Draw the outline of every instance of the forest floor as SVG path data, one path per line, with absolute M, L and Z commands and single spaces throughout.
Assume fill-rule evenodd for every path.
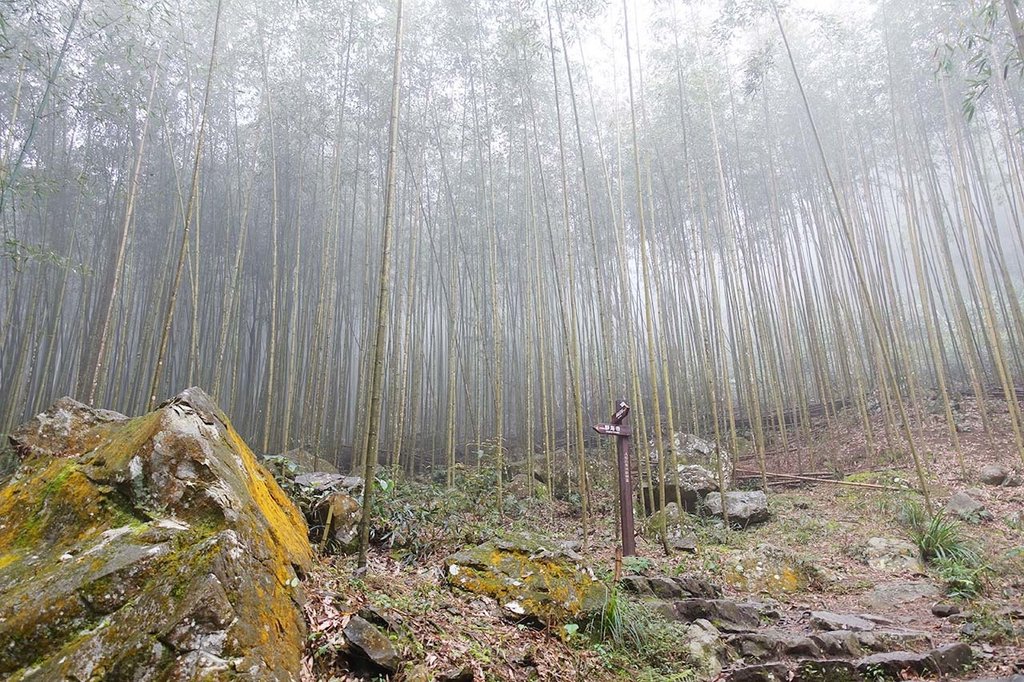
M 1024 487 L 989 487 L 976 482 L 977 470 L 989 463 L 1021 469 L 1007 424 L 1005 404 L 988 401 L 994 436 L 985 435 L 976 403 L 965 399 L 957 411 L 966 481 L 941 414 L 919 415 L 915 439 L 924 462 L 932 504 L 939 510 L 953 493 L 967 489 L 988 511 L 953 523 L 953 531 L 978 557 L 968 569 L 930 563 L 917 568 L 894 565 L 872 568 L 864 556 L 871 537 L 914 541 L 906 518 L 921 501 L 915 470 L 904 448 L 889 446 L 880 415 L 875 421 L 872 449 L 853 409 L 803 435 L 790 433 L 784 453 L 774 437 L 766 467 L 772 472 L 833 471 L 842 480 L 888 487 L 884 489 L 795 481 L 770 488 L 771 521 L 742 530 L 730 530 L 708 519 L 685 517 L 697 540 L 696 552 L 666 555 L 656 537 L 637 537 L 637 557 L 625 559 L 623 572 L 652 576 L 696 573 L 723 587 L 727 598 L 771 601 L 785 623 L 798 627 L 812 610 L 874 614 L 899 627 L 927 633 L 935 646 L 962 640 L 971 644 L 976 656 L 969 672 L 946 679 L 1005 677 L 1024 670 Z M 373 679 L 352 671 L 327 646 L 348 615 L 370 604 L 396 624 L 393 638 L 407 666 L 394 679 L 557 680 L 692 680 L 677 629 L 648 616 L 643 624 L 648 640 L 641 648 L 588 634 L 587 629 L 537 628 L 510 622 L 491 601 L 449 588 L 443 577 L 442 558 L 464 546 L 519 532 L 577 544 L 598 578 L 611 580 L 615 569 L 615 523 L 612 467 L 596 456 L 591 476 L 593 490 L 591 535 L 584 548 L 576 504 L 507 496 L 505 516 L 479 501 L 490 498 L 493 478 L 486 470 L 464 469 L 454 493 L 433 485 L 398 482 L 381 495 L 382 528 L 365 574 L 356 573 L 354 558 L 325 556 L 307 583 L 313 646 L 305 666 L 308 679 Z M 766 592 L 764 586 L 735 580 L 735 565 L 767 551 L 769 556 L 784 556 L 810 569 L 811 581 L 790 593 Z M 935 603 L 956 605 L 962 612 L 949 619 L 932 615 Z

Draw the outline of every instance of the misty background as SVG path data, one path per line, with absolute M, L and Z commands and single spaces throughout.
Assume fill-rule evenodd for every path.
M 812 2 L 771 1 L 407 0 L 401 49 L 400 112 L 381 447 L 390 463 L 439 468 L 487 447 L 520 452 L 582 451 L 590 423 L 607 419 L 614 399 L 630 400 L 640 437 L 682 429 L 763 444 L 763 429 L 847 406 L 895 411 L 905 397 L 912 410 L 945 414 L 958 393 L 1012 395 L 1024 374 L 1024 317 L 1021 310 L 1024 190 L 1024 41 L 1013 0 Z M 363 437 L 379 275 L 395 25 L 393 2 L 3 0 L 0 20 L 0 434 L 65 395 L 132 415 L 192 384 L 210 391 L 254 448 L 267 453 L 303 447 L 345 465 Z

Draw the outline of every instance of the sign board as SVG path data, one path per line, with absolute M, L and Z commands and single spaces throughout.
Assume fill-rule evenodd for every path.
M 604 435 L 627 436 L 631 436 L 631 431 L 630 427 L 612 423 L 599 423 L 593 426 L 593 428 L 597 433 Z

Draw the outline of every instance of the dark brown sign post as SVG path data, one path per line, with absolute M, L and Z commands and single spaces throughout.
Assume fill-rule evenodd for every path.
M 635 556 L 635 542 L 633 508 L 632 489 L 629 460 L 629 441 L 631 434 L 631 428 L 623 422 L 627 420 L 630 410 L 629 405 L 623 401 L 619 401 L 615 412 L 610 423 L 600 423 L 592 426 L 598 434 L 615 436 L 617 445 L 619 494 L 620 504 L 620 519 L 622 543 L 622 552 L 624 556 Z

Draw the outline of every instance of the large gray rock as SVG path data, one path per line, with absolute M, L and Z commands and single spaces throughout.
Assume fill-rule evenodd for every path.
M 207 395 L 193 387 L 148 414 L 131 420 L 62 400 L 17 433 L 25 462 L 0 494 L 0 677 L 11 680 L 146 680 L 297 679 L 306 638 L 299 578 L 311 565 L 312 554 L 302 516 Z
M 707 494 L 719 489 L 718 481 L 714 472 L 701 465 L 680 465 L 675 475 L 670 472 L 666 474 L 665 497 L 668 504 L 679 502 L 688 513 L 699 513 L 702 500 Z M 651 488 L 646 488 L 643 495 L 645 507 L 649 514 L 666 506 L 661 502 L 660 487 L 656 481 Z
M 704 506 L 711 515 L 723 518 L 723 500 L 729 523 L 741 527 L 746 527 L 750 525 L 767 521 L 770 517 L 766 494 L 762 491 L 730 491 L 725 493 L 713 492 L 704 497 Z
M 977 521 L 991 518 L 991 515 L 986 509 L 984 505 L 973 497 L 969 491 L 959 491 L 950 497 L 945 506 L 946 512 L 957 516 L 963 519 L 971 521 Z
M 969 645 L 962 643 L 955 643 L 924 653 L 909 652 L 905 651 L 875 654 L 858 660 L 856 664 L 857 671 L 869 679 L 903 679 L 906 674 L 926 676 L 940 676 L 958 673 L 970 665 L 974 655 Z
M 704 497 L 710 492 L 719 490 L 718 468 L 720 460 L 725 490 L 729 488 L 732 477 L 732 456 L 725 449 L 720 450 L 714 443 L 691 434 L 676 432 L 670 443 L 664 443 L 670 453 L 674 450 L 677 467 L 673 472 L 671 465 L 673 461 L 671 454 L 667 455 L 665 483 L 665 501 L 661 502 L 658 482 L 659 460 L 657 450 L 651 445 L 649 454 L 652 470 L 656 479 L 649 493 L 654 502 L 652 508 L 648 503 L 648 494 L 643 495 L 649 513 L 661 508 L 666 503 L 678 501 L 688 513 L 696 513 Z

